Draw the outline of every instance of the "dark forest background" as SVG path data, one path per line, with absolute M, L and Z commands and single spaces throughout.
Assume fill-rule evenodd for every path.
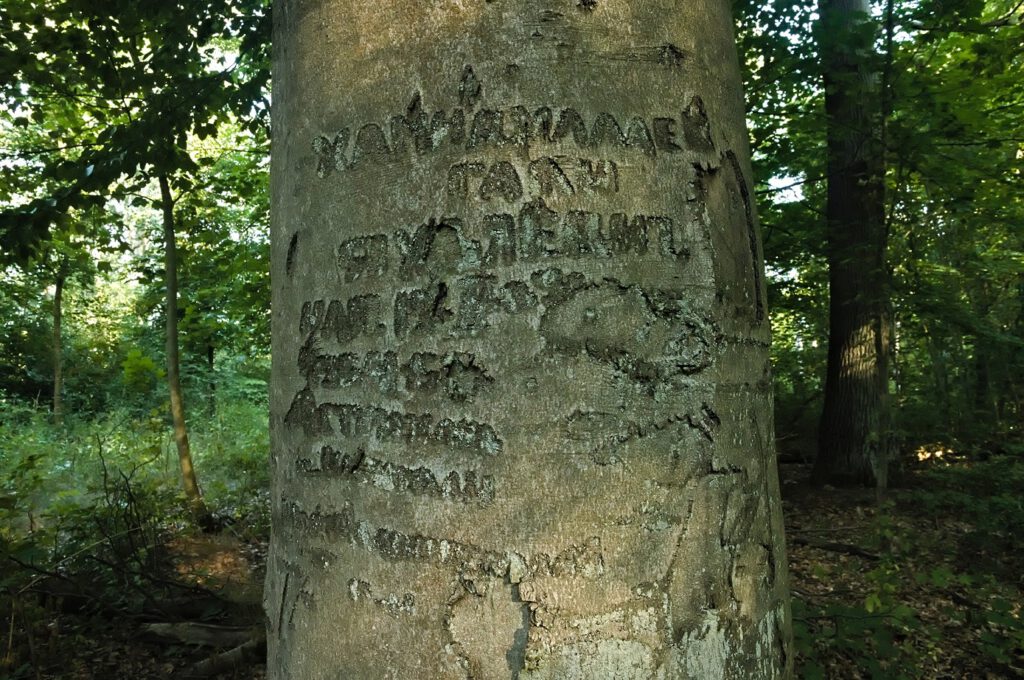
M 186 667 L 196 674 L 259 677 L 259 571 L 269 529 L 267 398 L 269 371 L 269 9 L 262 0 L 5 0 L 0 10 L 0 600 L 0 678 L 165 677 Z M 734 0 L 764 246 L 773 342 L 777 444 L 787 516 L 799 677 L 1021 677 L 1024 672 L 1024 552 L 1024 7 L 1020 0 L 887 0 L 880 2 Z M 197 621 L 214 639 L 197 640 Z

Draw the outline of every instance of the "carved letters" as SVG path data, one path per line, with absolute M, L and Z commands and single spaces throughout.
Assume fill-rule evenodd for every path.
M 389 167 L 433 173 L 437 196 L 429 215 L 396 208 L 405 224 L 360 223 L 325 245 L 335 266 L 303 304 L 296 324 L 301 343 L 293 368 L 305 384 L 295 395 L 284 419 L 293 470 L 311 483 L 361 488 L 360 494 L 403 494 L 418 503 L 453 502 L 463 511 L 483 512 L 501 499 L 503 467 L 519 454 L 486 415 L 507 374 L 487 365 L 500 360 L 474 349 L 473 339 L 514 322 L 531 330 L 533 351 L 569 358 L 615 383 L 661 395 L 687 388 L 692 376 L 713 366 L 720 332 L 707 316 L 684 303 L 682 289 L 664 290 L 594 274 L 593 261 L 623 261 L 642 273 L 649 264 L 672 274 L 692 264 L 708 232 L 700 230 L 708 191 L 701 171 L 691 172 L 658 207 L 637 211 L 628 194 L 661 160 L 705 168 L 717 153 L 704 103 L 697 97 L 673 109 L 678 115 L 626 115 L 547 106 L 487 108 L 483 87 L 469 66 L 463 73 L 457 109 L 428 111 L 418 92 L 403 112 L 316 136 L 311 145 L 315 174 L 323 180 L 361 182 Z M 604 571 L 600 542 L 596 537 L 554 555 L 511 556 L 453 540 L 404 532 L 357 520 L 348 501 L 341 512 L 306 511 L 286 503 L 284 518 L 318 539 L 343 540 L 388 559 L 429 561 L 437 565 L 467 564 L 498 578 L 517 570 L 534 575 L 600 577 Z M 416 611 L 414 594 L 376 593 L 370 582 L 352 578 L 348 588 L 352 601 L 371 603 L 396 616 Z M 672 416 L 710 441 L 716 421 L 703 414 Z M 657 527 L 679 524 L 679 517 L 657 515 Z M 287 271 L 295 271 L 294 237 Z
M 541 196 L 522 205 L 517 211 L 485 214 L 479 221 L 469 222 L 453 217 L 433 218 L 414 228 L 344 240 L 337 248 L 337 264 L 342 280 L 348 283 L 397 273 L 399 282 L 410 282 L 423 277 L 435 279 L 455 274 L 518 264 L 549 263 L 561 258 L 574 259 L 585 257 L 608 258 L 629 255 L 660 257 L 672 260 L 685 260 L 690 256 L 689 245 L 680 223 L 666 215 L 627 214 L 619 212 L 608 214 L 582 210 L 559 212 L 550 208 Z M 371 300 L 361 300 L 353 311 L 337 309 L 331 314 L 371 314 L 376 311 Z M 469 233 L 479 234 L 481 238 L 470 238 Z
M 703 102 L 696 96 L 682 109 L 678 117 L 656 117 L 646 119 L 636 116 L 621 119 L 606 111 L 588 118 L 572 107 L 556 110 L 547 106 L 531 109 L 521 105 L 499 110 L 485 108 L 469 111 L 463 108 L 429 113 L 423 110 L 421 95 L 416 93 L 405 114 L 392 116 L 387 126 L 373 121 L 355 127 L 343 127 L 335 133 L 316 136 L 311 145 L 316 161 L 316 175 L 327 179 L 333 172 L 351 170 L 370 163 L 387 163 L 414 155 L 421 156 L 450 147 L 459 147 L 466 151 L 489 149 L 541 149 L 548 146 L 569 144 L 580 150 L 631 153 L 650 158 L 663 154 L 677 154 L 689 149 L 701 153 L 710 153 L 714 147 Z

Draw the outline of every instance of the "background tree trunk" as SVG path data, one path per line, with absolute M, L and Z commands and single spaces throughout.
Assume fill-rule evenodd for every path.
M 52 406 L 54 422 L 59 425 L 63 423 L 63 358 L 62 335 L 62 304 L 63 292 L 66 280 L 66 265 L 62 262 L 58 267 L 58 272 L 55 278 L 53 305 L 53 317 L 52 321 L 53 331 L 52 345 L 53 361 L 53 397 Z
M 825 68 L 825 103 L 828 122 L 828 156 L 827 223 L 830 291 L 829 344 L 824 406 L 819 433 L 819 447 L 813 473 L 818 482 L 850 483 L 885 486 L 889 443 L 888 404 L 888 365 L 890 346 L 889 279 L 886 260 L 887 240 L 884 195 L 884 156 L 880 141 L 881 100 L 872 67 L 873 39 L 867 0 L 821 0 L 821 47 Z
M 179 370 L 177 255 L 173 207 L 174 203 L 167 177 L 161 174 L 158 179 L 161 193 L 165 247 L 166 325 L 166 347 L 167 377 L 170 394 L 170 403 L 174 438 L 178 452 L 185 495 L 194 517 L 201 526 L 207 526 L 210 521 L 210 514 L 204 503 L 193 464 L 186 424 Z
M 206 346 L 206 353 L 208 377 L 208 404 L 211 416 L 216 415 L 217 389 L 217 383 L 215 361 L 215 346 L 211 343 Z
M 270 678 L 778 678 L 791 672 L 784 547 L 774 455 L 763 280 L 737 63 L 727 2 L 627 2 L 623 0 L 437 4 L 404 0 L 299 2 L 276 3 L 272 201 L 273 303 L 272 447 L 274 528 L 266 593 Z

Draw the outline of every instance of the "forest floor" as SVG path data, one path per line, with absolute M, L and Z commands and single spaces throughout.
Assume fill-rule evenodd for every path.
M 982 489 L 948 491 L 939 490 L 916 475 L 909 475 L 879 503 L 873 490 L 810 487 L 805 466 L 782 466 L 781 472 L 799 678 L 882 678 L 967 679 L 1024 678 L 1024 642 L 1020 619 L 1024 588 L 1024 556 L 1017 547 L 1019 537 L 987 521 L 987 515 L 959 512 L 958 503 L 983 506 Z
M 1024 584 L 1024 556 L 1010 549 L 1014 543 L 917 493 L 912 476 L 907 486 L 891 490 L 881 506 L 871 491 L 811 487 L 804 482 L 806 467 L 783 465 L 782 479 L 796 635 L 798 678 L 1024 678 L 1020 621 L 1021 591 Z M 165 620 L 193 619 L 214 627 L 192 629 L 226 635 L 223 648 L 176 640 L 145 626 L 160 617 L 70 613 L 51 603 L 14 606 L 4 626 L 5 659 L 0 660 L 0 678 L 74 680 L 124 678 L 139 680 L 190 676 L 197 665 L 250 638 L 258 641 L 263 622 L 259 602 L 267 543 L 261 537 L 244 541 L 229 531 L 217 536 L 178 537 L 168 544 L 172 576 L 194 588 Z M 266 673 L 257 654 L 213 678 L 259 680 Z

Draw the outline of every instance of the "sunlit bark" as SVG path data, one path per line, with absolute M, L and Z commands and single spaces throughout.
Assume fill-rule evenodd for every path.
M 272 203 L 273 357 L 271 396 L 273 534 L 266 594 L 270 678 L 764 679 L 786 677 L 791 669 L 784 547 L 774 455 L 762 263 L 728 2 L 451 2 L 280 1 L 276 5 Z
M 178 313 L 177 250 L 173 210 L 174 202 L 167 177 L 162 174 L 158 179 L 160 188 L 165 246 L 166 330 L 166 347 L 167 377 L 170 396 L 170 405 L 174 438 L 178 453 L 184 491 L 193 515 L 201 525 L 209 525 L 210 514 L 204 503 L 194 467 L 186 425 L 184 402 L 180 378 L 178 330 Z

